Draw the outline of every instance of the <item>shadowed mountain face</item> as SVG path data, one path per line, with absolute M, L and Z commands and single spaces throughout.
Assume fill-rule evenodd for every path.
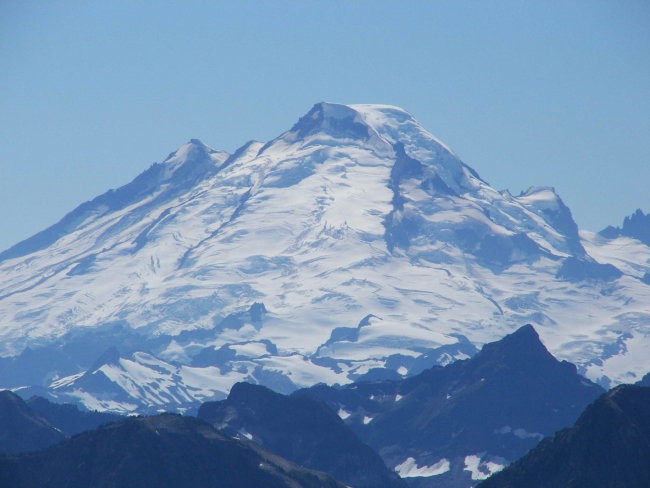
M 305 396 L 284 396 L 261 386 L 244 383 L 234 385 L 228 398 L 224 401 L 204 403 L 199 410 L 198 416 L 229 435 L 248 439 L 262 447 L 302 466 L 326 472 L 337 479 L 357 488 L 397 488 L 406 486 L 395 474 L 388 470 L 379 456 L 369 447 L 361 442 L 342 420 L 323 403 Z
M 59 404 L 48 401 L 44 398 L 35 396 L 27 400 L 27 405 L 32 411 L 45 419 L 58 430 L 62 432 L 69 437 L 85 431 L 91 430 L 108 423 L 117 421 L 122 419 L 123 417 L 113 414 L 101 412 L 80 410 L 76 405 L 68 404 Z
M 294 394 L 312 396 L 323 400 L 346 421 L 361 438 L 380 453 L 388 465 L 406 477 L 416 486 L 470 486 L 524 454 L 544 437 L 573 423 L 585 406 L 603 392 L 602 388 L 579 376 L 573 364 L 558 361 L 548 352 L 531 326 L 525 326 L 500 341 L 488 344 L 473 358 L 430 369 L 414 377 L 399 381 L 358 383 L 341 387 L 317 386 Z
M 34 411 L 20 397 L 9 391 L 0 391 L 0 453 L 15 453 L 35 451 L 52 445 L 65 439 L 65 434 L 53 427 L 45 418 Z
M 344 488 L 341 484 L 324 474 L 306 470 L 251 446 L 223 436 L 208 424 L 198 419 L 173 415 L 163 415 L 155 417 L 126 419 L 79 435 L 45 451 L 0 459 L 0 485 L 7 488 L 38 487 L 114 488 L 131 486 L 141 488 L 200 488 L 204 487 L 237 488 L 275 488 L 294 487 L 317 488 Z
M 56 404 L 40 397 L 33 397 L 26 401 L 11 391 L 0 391 L 0 453 L 19 453 L 36 451 L 54 445 L 75 434 L 96 428 L 101 425 L 121 419 L 118 415 L 80 410 L 77 406 L 68 404 Z
M 479 485 L 482 488 L 643 488 L 650 486 L 650 388 L 628 385 L 623 385 L 610 391 L 588 406 L 573 427 L 563 430 L 544 440 L 519 461 Z

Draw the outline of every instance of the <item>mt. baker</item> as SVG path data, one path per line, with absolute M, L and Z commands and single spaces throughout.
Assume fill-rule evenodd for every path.
M 605 385 L 636 380 L 650 370 L 650 286 L 640 280 L 650 269 L 650 247 L 626 237 L 611 239 L 578 230 L 569 210 L 552 188 L 534 187 L 518 196 L 494 189 L 404 110 L 391 106 L 318 103 L 289 130 L 268 143 L 249 142 L 231 155 L 193 140 L 122 187 L 82 204 L 54 225 L 0 254 L 0 379 L 5 387 L 46 387 L 52 395 L 71 398 L 98 409 L 132 411 L 193 404 L 206 399 L 224 397 L 233 383 L 248 379 L 284 392 L 321 381 L 345 383 L 379 367 L 404 376 L 421 363 L 444 363 L 471 355 L 479 345 L 499 338 L 525 323 L 533 323 L 553 354 L 575 363 L 586 376 Z M 21 364 L 20 380 L 5 372 Z

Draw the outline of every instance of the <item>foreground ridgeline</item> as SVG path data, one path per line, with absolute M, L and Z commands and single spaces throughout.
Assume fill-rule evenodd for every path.
M 347 384 L 382 366 L 384 377 L 405 378 L 431 366 L 469 357 L 482 345 L 496 340 L 525 323 L 534 323 L 552 354 L 575 363 L 581 373 L 606 388 L 638 379 L 650 369 L 650 273 L 649 218 L 640 211 L 604 235 L 579 230 L 570 210 L 553 188 L 534 186 L 518 194 L 496 189 L 404 110 L 394 106 L 317 103 L 290 128 L 268 142 L 251 141 L 230 155 L 193 139 L 125 185 L 79 205 L 56 224 L 0 253 L 0 388 L 15 389 L 112 413 L 141 414 L 168 410 L 191 412 L 204 401 L 224 399 L 235 382 L 257 383 L 286 394 L 318 383 Z
M 650 388 L 628 385 L 622 385 L 603 395 L 585 410 L 573 427 L 563 430 L 544 440 L 524 457 L 493 477 L 480 484 L 479 488 L 644 488 L 650 487 Z
M 226 437 L 205 422 L 194 418 L 168 414 L 153 417 L 125 419 L 76 436 L 43 452 L 0 458 L 0 485 L 4 488 L 57 488 L 64 487 L 87 488 L 113 488 L 126 487 L 149 488 L 205 488 L 217 486 L 221 488 L 345 488 L 342 484 L 323 474 L 304 469 L 251 445 Z

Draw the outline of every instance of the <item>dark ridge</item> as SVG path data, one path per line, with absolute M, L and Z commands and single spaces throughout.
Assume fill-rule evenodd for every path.
M 93 411 L 81 410 L 75 405 L 53 403 L 42 397 L 35 396 L 27 400 L 27 404 L 32 411 L 46 420 L 53 426 L 68 436 L 72 436 L 85 431 L 92 430 L 102 425 L 120 420 L 124 417 L 115 414 Z
M 480 484 L 479 488 L 554 488 L 558 487 L 577 488 L 647 488 L 650 484 L 650 388 L 628 385 L 622 385 L 606 393 L 586 408 L 573 427 L 559 431 L 553 436 L 544 440 L 519 461 Z
M 55 428 L 44 418 L 33 411 L 19 396 L 8 390 L 0 391 L 0 453 L 18 453 L 34 451 L 48 447 L 64 440 L 66 436 Z
M 26 455 L 0 458 L 0 485 L 4 488 L 59 488 L 64 487 L 87 488 L 129 487 L 148 488 L 197 488 L 206 487 L 233 488 L 284 488 L 294 487 L 317 488 L 344 488 L 341 484 L 326 475 L 301 468 L 258 448 L 223 436 L 207 423 L 195 418 L 166 414 L 153 417 L 128 418 L 76 436 L 45 451 Z
M 445 367 L 435 367 L 403 380 L 362 382 L 341 386 L 318 385 L 295 393 L 323 400 L 335 411 L 344 410 L 349 414 L 345 421 L 360 437 L 380 454 L 389 467 L 396 467 L 412 456 L 419 466 L 430 466 L 444 458 L 450 461 L 450 470 L 433 478 L 410 480 L 412 486 L 460 487 L 475 484 L 463 466 L 466 455 L 479 454 L 502 464 L 510 462 L 522 456 L 544 437 L 575 422 L 583 408 L 603 392 L 602 388 L 579 375 L 574 365 L 554 358 L 546 348 L 532 325 L 526 325 L 498 341 L 484 345 L 481 351 L 469 359 L 456 361 Z
M 542 343 L 538 334 L 532 325 L 526 324 L 515 331 L 498 341 L 490 343 L 484 345 L 482 349 L 476 356 L 476 361 L 496 361 L 530 363 L 534 361 L 557 362 L 557 361 Z
M 356 488 L 397 488 L 405 486 L 396 475 L 388 470 L 379 456 L 369 447 L 361 442 L 342 420 L 323 403 L 303 395 L 282 395 L 262 386 L 245 383 L 236 383 L 225 401 L 204 403 L 200 408 L 198 416 L 214 425 L 231 436 L 250 437 L 252 441 L 285 458 L 305 467 L 322 471 Z

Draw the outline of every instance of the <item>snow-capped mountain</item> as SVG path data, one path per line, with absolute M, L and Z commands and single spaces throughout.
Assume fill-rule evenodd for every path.
M 493 188 L 405 111 L 392 106 L 318 103 L 289 130 L 267 143 L 249 142 L 230 156 L 194 139 L 126 185 L 83 204 L 53 226 L 0 254 L 0 379 L 7 387 L 38 386 L 98 408 L 124 411 L 180 405 L 224 396 L 234 382 L 245 380 L 259 382 L 283 392 L 318 382 L 347 383 L 374 368 L 388 368 L 404 376 L 423 353 L 443 363 L 467 356 L 477 346 L 496 339 L 526 323 L 533 323 L 554 355 L 575 362 L 588 377 L 605 384 L 638 379 L 650 369 L 650 287 L 641 279 L 650 269 L 650 247 L 635 240 L 629 253 L 615 241 L 579 231 L 569 210 L 552 188 L 534 187 L 517 196 Z M 119 351 L 107 364 L 95 364 L 102 351 L 114 346 Z M 21 381 L 12 380 L 19 368 Z

